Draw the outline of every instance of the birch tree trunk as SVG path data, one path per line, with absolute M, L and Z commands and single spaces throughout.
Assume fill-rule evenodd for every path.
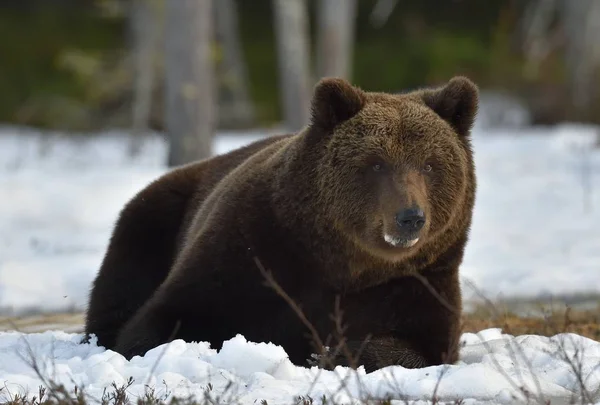
M 550 27 L 556 11 L 559 5 L 559 0 L 536 0 L 529 2 L 526 8 L 521 23 L 522 39 L 522 48 L 525 56 L 526 62 L 524 69 L 526 76 L 535 77 L 538 75 L 541 62 L 552 50 L 554 46 L 550 32 Z
M 141 137 L 148 130 L 151 110 L 153 85 L 155 80 L 156 67 L 155 63 L 159 52 L 159 41 L 162 37 L 162 20 L 160 16 L 161 8 L 160 0 L 133 0 L 131 4 L 132 34 L 133 43 L 132 45 L 134 77 L 134 87 L 132 119 L 132 135 L 129 147 L 129 156 L 134 157 L 139 154 L 141 147 Z
M 217 0 L 215 4 L 216 24 L 216 34 L 223 50 L 223 59 L 221 72 L 223 79 L 222 83 L 224 96 L 220 104 L 222 108 L 226 106 L 226 111 L 221 111 L 222 118 L 233 121 L 238 125 L 250 125 L 255 119 L 253 104 L 249 95 L 248 86 L 249 82 L 247 68 L 241 47 L 239 35 L 237 5 L 235 0 Z
M 317 49 L 317 73 L 319 77 L 339 77 L 350 80 L 351 76 L 351 68 L 352 64 L 356 11 L 356 0 L 320 0 Z
M 372 26 L 376 28 L 380 28 L 384 26 L 393 12 L 396 6 L 397 6 L 398 0 L 377 0 L 377 1 L 371 14 L 370 15 L 369 20 Z
M 572 104 L 577 112 L 586 116 L 590 113 L 591 106 L 598 93 L 596 80 L 600 63 L 600 52 L 598 48 L 598 32 L 600 28 L 600 0 L 566 0 L 564 4 L 565 10 L 565 29 L 567 40 L 566 62 L 568 71 Z
M 216 106 L 214 100 L 215 96 L 214 71 L 211 55 L 212 25 L 212 0 L 167 0 L 166 8 L 165 93 L 166 115 L 165 119 L 166 129 L 170 142 L 168 165 L 173 166 L 185 164 L 195 160 L 207 158 L 212 155 L 212 139 L 215 128 Z
M 291 132 L 299 130 L 308 123 L 310 115 L 311 81 L 310 76 L 310 61 L 308 37 L 308 20 L 305 0 L 273 0 L 275 24 L 279 70 L 279 84 L 283 108 L 283 113 L 286 126 Z

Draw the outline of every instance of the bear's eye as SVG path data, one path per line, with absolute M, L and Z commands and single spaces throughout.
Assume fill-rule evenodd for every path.
M 423 167 L 423 171 L 426 172 L 431 172 L 433 168 L 432 169 L 432 165 L 428 164 L 427 164 Z
M 376 172 L 380 172 L 384 170 L 384 168 L 383 164 L 379 163 L 376 163 L 372 165 L 373 170 Z

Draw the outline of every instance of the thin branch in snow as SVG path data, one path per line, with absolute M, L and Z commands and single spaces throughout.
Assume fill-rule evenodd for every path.
M 308 329 L 317 347 L 316 348 L 324 358 L 327 354 L 325 349 L 325 345 L 315 328 L 306 317 L 303 311 L 296 303 L 283 289 L 277 282 L 272 275 L 271 272 L 266 270 L 258 258 L 255 255 L 253 258 L 255 263 L 266 280 L 266 284 L 272 288 L 277 294 L 281 296 L 297 315 L 301 321 Z

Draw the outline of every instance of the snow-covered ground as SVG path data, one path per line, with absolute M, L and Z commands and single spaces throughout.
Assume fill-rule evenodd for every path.
M 127 390 L 128 397 L 134 401 L 147 390 L 146 385 L 154 389 L 157 397 L 168 401 L 173 396 L 187 398 L 192 395 L 201 400 L 206 394 L 215 401 L 210 403 L 258 404 L 264 399 L 271 405 L 299 403 L 297 397 L 313 398 L 318 405 L 324 397 L 328 403 L 355 403 L 367 399 L 419 400 L 419 404 L 431 400 L 434 394 L 441 401 L 464 400 L 463 404 L 484 403 L 511 404 L 524 403 L 528 391 L 531 403 L 566 404 L 573 398 L 579 404 L 582 397 L 592 403 L 600 403 L 600 343 L 572 334 L 563 334 L 552 337 L 503 335 L 498 329 L 488 329 L 476 334 L 464 334 L 460 362 L 450 366 L 437 366 L 414 370 L 398 367 L 389 367 L 367 374 L 360 368 L 356 371 L 340 367 L 330 371 L 293 366 L 280 346 L 249 342 L 239 335 L 224 343 L 223 349 L 217 352 L 204 343 L 188 343 L 178 340 L 151 350 L 144 356 L 127 361 L 119 354 L 91 344 L 79 344 L 82 335 L 57 332 L 22 335 L 16 332 L 0 332 L 0 388 L 0 400 L 17 394 L 34 396 L 39 386 L 44 384 L 32 367 L 31 359 L 35 359 L 43 377 L 71 390 L 77 385 L 92 399 L 100 399 L 106 387 L 110 392 L 112 383 L 122 387 L 131 376 L 134 382 Z
M 58 134 L 41 135 L 31 130 L 5 128 L 0 131 L 0 308 L 24 311 L 30 308 L 84 310 L 90 285 L 105 251 L 113 224 L 122 205 L 141 188 L 165 171 L 166 147 L 157 135 L 146 142 L 139 158 L 132 160 L 127 157 L 127 140 L 115 131 L 76 141 Z M 600 148 L 592 148 L 598 129 L 585 126 L 565 125 L 551 129 L 527 128 L 502 130 L 477 127 L 474 134 L 474 145 L 479 183 L 472 235 L 462 270 L 463 277 L 489 296 L 529 296 L 600 291 Z M 215 153 L 221 153 L 259 138 L 263 132 L 245 133 L 220 133 L 215 142 Z M 465 298 L 472 296 L 471 284 L 465 284 Z

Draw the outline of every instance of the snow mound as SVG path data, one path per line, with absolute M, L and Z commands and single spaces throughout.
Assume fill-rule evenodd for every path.
M 342 366 L 330 371 L 293 366 L 282 348 L 273 344 L 248 342 L 241 334 L 225 342 L 221 350 L 213 350 L 206 342 L 188 343 L 178 340 L 151 350 L 142 357 L 137 356 L 128 361 L 117 353 L 97 346 L 94 341 L 88 344 L 79 343 L 83 335 L 58 332 L 27 334 L 15 332 L 0 333 L 0 386 L 4 387 L 0 394 L 9 397 L 18 393 L 32 396 L 43 382 L 28 363 L 35 357 L 42 375 L 71 390 L 76 386 L 84 390 L 90 398 L 100 399 L 105 388 L 110 389 L 113 382 L 120 386 L 133 377 L 133 382 L 126 391 L 132 401 L 152 387 L 156 396 L 167 401 L 174 397 L 219 398 L 226 403 L 254 404 L 266 399 L 268 404 L 294 404 L 299 397 L 310 397 L 319 405 L 325 397 L 329 403 L 357 403 L 368 398 L 429 402 L 434 392 L 441 402 L 463 399 L 465 403 L 523 403 L 527 396 L 552 403 L 567 403 L 572 398 L 580 398 L 582 390 L 576 371 L 584 378 L 587 399 L 600 403 L 600 343 L 574 334 L 560 334 L 550 338 L 530 335 L 515 337 L 501 333 L 500 329 L 488 329 L 476 334 L 463 334 L 460 360 L 456 365 L 431 367 L 413 370 L 397 366 L 388 367 L 368 374 L 361 368 L 355 371 Z

